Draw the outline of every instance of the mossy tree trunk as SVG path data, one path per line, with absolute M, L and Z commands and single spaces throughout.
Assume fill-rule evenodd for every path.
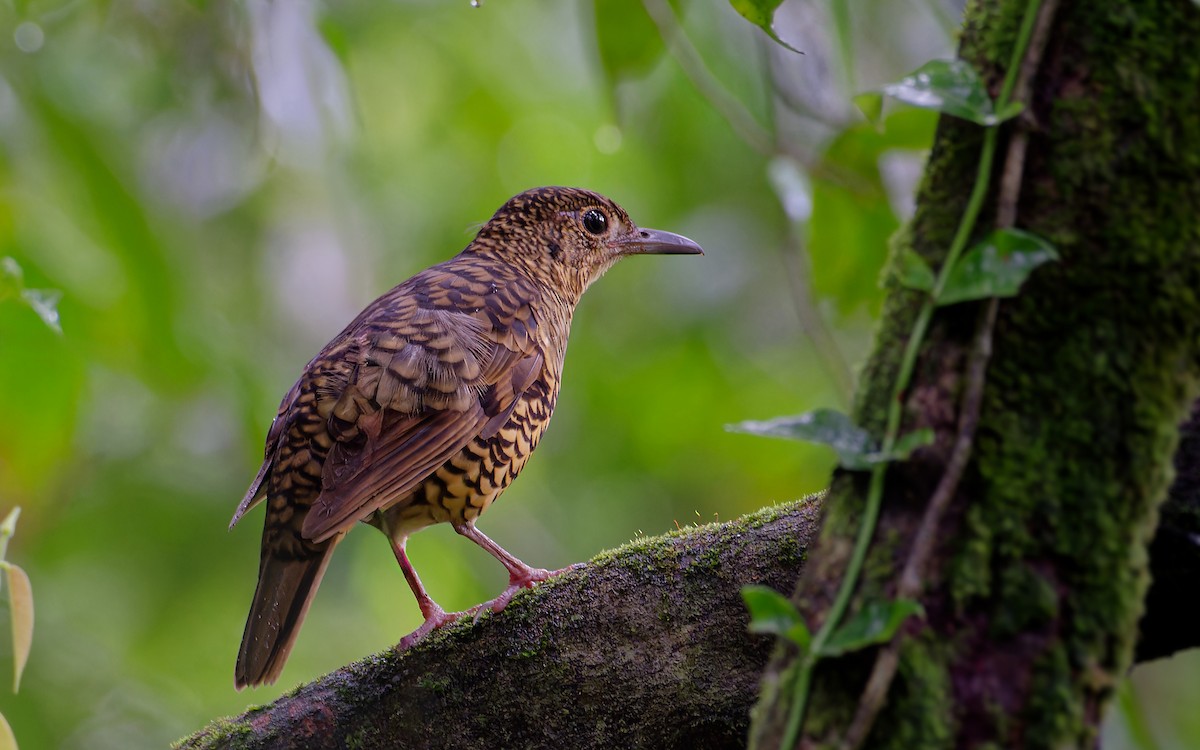
M 1131 665 L 1147 583 L 1147 549 L 1167 487 L 1178 427 L 1196 393 L 1200 345 L 1200 8 L 1190 0 L 1064 2 L 1058 8 L 1031 89 L 1027 148 L 1015 225 L 1054 242 L 1062 261 L 1036 270 L 1018 297 L 1002 301 L 993 330 L 993 350 L 968 463 L 940 525 L 919 598 L 927 616 L 907 622 L 900 637 L 898 670 L 866 744 L 867 748 L 1090 747 L 1115 685 Z M 957 434 L 966 368 L 984 302 L 939 308 L 905 398 L 904 431 L 932 426 L 938 441 L 888 472 L 883 510 L 851 611 L 867 600 L 890 598 Z M 977 167 L 983 131 L 975 126 L 943 117 L 919 196 L 917 214 L 896 249 L 912 248 L 936 268 L 951 242 Z M 867 486 L 865 474 L 843 473 L 832 482 L 821 533 L 793 597 L 812 627 L 818 626 L 843 574 L 859 523 Z M 852 723 L 877 649 L 818 665 L 801 747 L 838 747 Z M 892 282 L 881 329 L 857 399 L 855 419 L 880 435 L 900 354 L 922 298 Z M 980 0 L 969 5 L 960 56 L 985 74 L 995 96 L 1027 3 L 1022 0 Z M 752 734 L 757 748 L 778 748 L 793 697 L 788 671 L 798 659 L 794 650 L 778 650 L 767 672 Z M 1002 133 L 990 204 L 994 206 L 1011 125 Z M 981 236 L 995 221 L 986 209 L 978 226 Z

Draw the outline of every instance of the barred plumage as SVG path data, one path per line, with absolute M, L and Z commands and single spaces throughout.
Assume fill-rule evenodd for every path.
M 517 195 L 498 211 L 462 253 L 407 280 L 374 301 L 309 363 L 283 401 L 267 437 L 264 463 L 235 514 L 231 527 L 257 502 L 267 499 L 258 585 L 242 641 L 235 676 L 237 688 L 276 680 L 335 546 L 356 522 L 367 522 L 385 532 L 426 619 L 423 626 L 400 642 L 402 648 L 463 613 L 444 613 L 425 592 L 404 551 L 408 535 L 433 523 L 447 523 L 494 555 L 510 573 L 509 588 L 489 604 L 498 612 L 515 592 L 554 573 L 528 567 L 475 529 L 474 522 L 522 470 L 549 422 L 557 397 L 572 313 L 585 289 L 623 255 L 651 253 L 700 253 L 700 246 L 678 235 L 637 228 L 619 206 L 598 194 L 573 188 L 540 188 Z

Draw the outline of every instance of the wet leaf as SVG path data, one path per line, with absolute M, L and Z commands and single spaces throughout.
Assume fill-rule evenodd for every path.
M 24 570 L 15 564 L 5 562 L 10 603 L 12 636 L 13 640 L 14 692 L 18 691 L 21 678 L 31 649 L 34 623 L 34 606 L 30 581 Z
M 730 0 L 731 6 L 741 15 L 749 21 L 760 28 L 773 40 L 784 47 L 800 54 L 804 53 L 785 42 L 775 33 L 773 26 L 773 16 L 778 7 L 782 4 L 783 0 Z
M 936 60 L 925 64 L 898 82 L 886 85 L 880 89 L 883 93 L 909 105 L 925 109 L 930 109 L 988 126 L 997 124 L 1002 120 L 993 112 L 993 104 L 975 70 L 966 62 L 959 60 Z M 1006 115 L 1010 117 L 1016 114 L 1006 109 Z
M 1014 296 L 1031 272 L 1042 264 L 1058 259 L 1058 255 L 1052 245 L 1036 235 L 1013 229 L 995 231 L 966 251 L 954 266 L 938 299 L 939 306 L 970 300 Z
M 800 415 L 764 421 L 747 421 L 726 427 L 731 431 L 817 443 L 831 446 L 837 454 L 841 465 L 846 468 L 857 470 L 867 469 L 879 460 L 871 460 L 877 447 L 868 432 L 853 423 L 846 414 L 830 409 L 818 409 Z
M 750 632 L 772 634 L 791 640 L 803 649 L 808 649 L 811 642 L 811 635 L 801 616 L 792 602 L 781 593 L 765 586 L 757 585 L 743 586 L 741 592 L 751 616 L 749 627 Z
M 903 460 L 907 458 L 917 449 L 933 443 L 935 438 L 935 432 L 930 428 L 921 428 L 898 438 L 889 457 L 893 461 Z
M 11 257 L 0 258 L 0 301 L 16 297 L 37 313 L 46 325 L 56 332 L 62 334 L 57 306 L 62 294 L 59 290 L 25 289 L 23 271 L 17 261 Z
M 57 305 L 62 295 L 60 291 L 55 290 L 26 289 L 21 291 L 21 298 L 29 307 L 35 311 L 45 324 L 57 333 L 62 334 Z
M 889 641 L 903 622 L 912 615 L 923 615 L 923 609 L 917 601 L 905 599 L 895 601 L 870 602 L 849 620 L 841 625 L 830 637 L 821 650 L 820 656 L 825 657 L 837 656 Z
M 762 436 L 783 438 L 828 445 L 837 453 L 840 467 L 850 470 L 867 470 L 877 464 L 906 458 L 914 450 L 933 441 L 933 430 L 922 429 L 901 437 L 890 454 L 883 454 L 867 431 L 856 425 L 844 413 L 831 409 L 818 409 L 800 415 L 763 421 L 747 421 L 726 426 L 726 430 Z

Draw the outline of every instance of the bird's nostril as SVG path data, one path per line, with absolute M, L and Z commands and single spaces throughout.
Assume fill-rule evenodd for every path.
M 648 238 L 650 237 L 650 233 L 648 231 L 644 230 L 640 230 L 639 235 L 644 239 Z

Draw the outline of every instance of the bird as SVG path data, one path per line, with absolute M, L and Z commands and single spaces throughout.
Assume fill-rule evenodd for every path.
M 333 552 L 348 531 L 362 521 L 384 532 L 425 620 L 396 646 L 410 647 L 433 630 L 485 607 L 499 613 L 516 592 L 561 573 L 528 566 L 476 528 L 476 522 L 521 471 L 545 431 L 557 401 L 572 315 L 585 290 L 622 257 L 647 254 L 704 254 L 698 243 L 675 233 L 638 227 L 618 204 L 597 193 L 579 188 L 540 187 L 509 198 L 459 254 L 404 281 L 371 303 L 312 359 L 282 401 L 267 434 L 263 463 L 232 518 L 230 529 L 255 505 L 266 501 L 258 579 L 235 667 L 235 688 L 273 683 L 280 675 Z M 446 612 L 427 593 L 405 550 L 409 535 L 435 523 L 445 523 L 496 558 L 509 572 L 509 585 L 498 597 L 463 612 Z

